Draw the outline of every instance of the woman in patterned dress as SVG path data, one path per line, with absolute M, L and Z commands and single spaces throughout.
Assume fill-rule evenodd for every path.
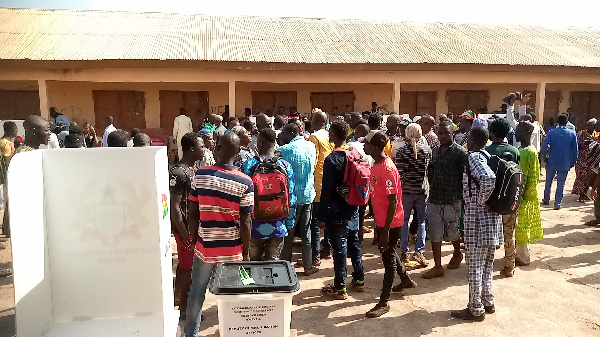
M 596 119 L 591 119 L 587 122 L 586 129 L 580 131 L 577 136 L 578 142 L 579 153 L 577 161 L 575 165 L 576 177 L 573 187 L 572 194 L 577 194 L 581 197 L 577 200 L 582 203 L 590 200 L 587 194 L 588 189 L 590 185 L 590 181 L 593 177 L 594 173 L 588 163 L 587 159 L 589 151 L 589 145 L 593 142 L 598 139 L 598 135 L 595 131 L 596 123 Z
M 515 230 L 516 248 L 516 257 L 515 262 L 516 266 L 523 266 L 530 264 L 530 257 L 528 245 L 543 238 L 543 230 L 541 220 L 540 202 L 537 188 L 540 178 L 540 169 L 537 150 L 531 145 L 531 135 L 534 129 L 534 125 L 530 122 L 522 121 L 517 126 L 515 133 L 515 138 L 521 144 L 520 151 L 520 166 L 525 176 L 524 183 L 522 200 L 518 210 L 518 222 Z

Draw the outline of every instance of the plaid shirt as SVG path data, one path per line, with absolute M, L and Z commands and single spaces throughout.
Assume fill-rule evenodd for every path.
M 469 165 L 466 169 L 463 175 L 463 193 L 465 212 L 465 216 L 464 237 L 465 245 L 481 247 L 482 246 L 495 246 L 503 243 L 503 226 L 501 216 L 490 211 L 485 207 L 485 203 L 494 190 L 496 177 L 494 173 L 488 165 L 488 158 L 480 152 L 474 152 L 469 155 L 468 159 Z M 470 184 L 467 172 L 470 168 L 472 177 Z
M 429 165 L 428 174 L 428 178 L 430 187 L 429 200 L 432 203 L 438 205 L 447 205 L 454 204 L 462 199 L 462 192 L 463 188 L 462 183 L 463 173 L 465 168 L 468 164 L 468 153 L 463 147 L 453 142 L 447 149 L 442 151 L 440 146 L 435 147 L 432 152 L 432 158 Z

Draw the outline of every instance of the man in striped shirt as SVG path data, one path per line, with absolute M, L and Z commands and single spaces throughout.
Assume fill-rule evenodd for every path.
M 237 170 L 233 163 L 235 156 L 239 153 L 240 142 L 239 138 L 233 131 L 220 136 L 215 147 L 215 157 L 219 159 L 215 165 L 202 167 L 196 171 L 191 183 L 188 219 L 191 237 L 191 242 L 195 243 L 193 267 L 192 272 L 192 283 L 188 297 L 188 304 L 184 329 L 186 337 L 197 337 L 201 319 L 201 313 L 206 291 L 210 277 L 217 263 L 245 260 L 249 260 L 249 245 L 251 226 L 251 215 L 254 205 L 254 190 L 252 180 L 245 174 Z

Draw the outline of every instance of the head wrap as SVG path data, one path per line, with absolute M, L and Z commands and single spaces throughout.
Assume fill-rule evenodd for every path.
M 597 123 L 597 119 L 596 118 L 592 118 L 588 120 L 587 123 L 590 124 L 595 124 Z
M 415 156 L 415 160 L 417 157 L 417 144 L 420 140 L 422 136 L 422 131 L 421 126 L 415 123 L 412 123 L 407 126 L 405 133 L 405 136 L 411 143 L 412 144 Z
M 197 133 L 202 137 L 206 137 L 211 135 L 212 134 L 211 130 L 204 128 L 202 129 Z
M 475 118 L 473 122 L 472 127 L 482 126 L 486 128 L 488 127 L 488 121 L 482 118 Z

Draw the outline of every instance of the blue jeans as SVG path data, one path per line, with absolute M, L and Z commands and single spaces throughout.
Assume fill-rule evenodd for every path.
M 552 184 L 555 176 L 557 177 L 557 186 L 556 190 L 555 195 L 554 207 L 561 207 L 563 197 L 565 182 L 569 171 L 558 171 L 554 170 L 546 169 L 546 182 L 545 186 L 543 202 L 549 203 Z
M 300 205 L 297 205 L 296 214 L 296 229 L 300 231 L 302 250 L 303 267 L 306 269 L 312 268 L 313 260 L 313 255 L 311 231 L 311 210 L 312 204 L 304 204 Z
M 186 318 L 184 326 L 185 337 L 197 337 L 199 328 L 200 328 L 202 308 L 205 297 L 207 287 L 211 276 L 217 264 L 205 263 L 196 256 L 194 256 L 192 272 L 192 283 L 188 294 L 188 298 L 186 314 Z
M 350 255 L 353 268 L 352 279 L 358 281 L 364 281 L 364 271 L 362 263 L 362 252 L 358 235 L 358 230 L 352 230 L 348 229 L 348 220 L 341 220 L 339 221 L 326 223 L 326 227 L 331 235 L 330 240 L 333 255 L 334 269 L 334 287 L 339 290 L 345 287 L 345 280 L 347 276 L 347 256 Z
M 320 241 L 320 229 L 318 225 L 318 220 L 316 219 L 319 209 L 320 202 L 312 202 L 312 208 L 311 213 L 312 220 L 310 224 L 311 234 L 312 256 L 314 261 L 320 260 L 320 252 L 321 248 Z
M 419 252 L 422 253 L 425 246 L 425 242 L 426 232 L 425 228 L 426 206 L 426 195 L 407 195 L 403 194 L 402 199 L 404 214 L 404 223 L 402 227 L 401 244 L 401 249 L 402 253 L 409 253 L 409 222 L 411 211 L 414 209 L 418 224 L 417 237 L 417 241 L 415 245 L 415 252 Z

